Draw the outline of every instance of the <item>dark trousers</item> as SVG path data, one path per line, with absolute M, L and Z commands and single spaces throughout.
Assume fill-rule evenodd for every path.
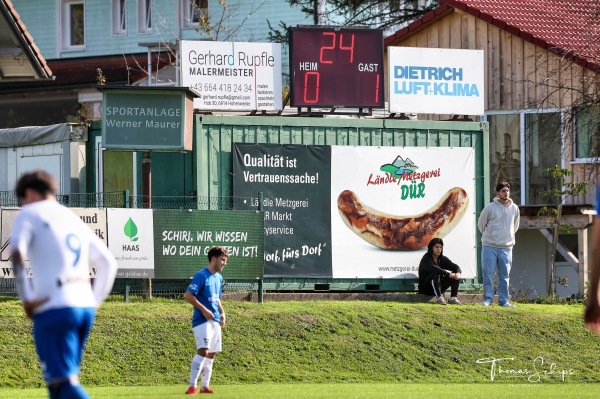
M 435 273 L 431 273 L 424 278 L 419 284 L 419 293 L 427 295 L 433 295 L 437 297 L 441 296 L 450 286 L 451 290 L 451 296 L 456 297 L 458 293 L 458 290 L 460 282 L 459 280 L 452 279 L 446 276 L 441 276 Z

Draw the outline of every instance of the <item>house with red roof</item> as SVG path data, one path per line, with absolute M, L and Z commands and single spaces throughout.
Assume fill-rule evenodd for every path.
M 425 48 L 484 50 L 484 115 L 418 115 L 418 119 L 474 119 L 489 122 L 489 176 L 485 176 L 491 192 L 498 181 L 508 181 L 511 185 L 513 200 L 523 208 L 548 203 L 548 199 L 539 195 L 552 184 L 544 170 L 557 165 L 572 171 L 574 180 L 594 182 L 587 194 L 565 200 L 566 204 L 594 204 L 600 154 L 600 95 L 599 91 L 600 53 L 600 3 L 588 0 L 556 1 L 534 0 L 439 0 L 440 6 L 384 39 L 385 47 L 395 46 Z M 546 229 L 532 229 L 518 232 L 515 250 L 515 268 L 511 273 L 513 281 L 521 278 L 521 290 L 535 291 L 542 296 L 545 292 L 544 265 L 550 261 Z M 563 295 L 582 294 L 587 277 L 586 262 L 588 238 L 586 228 L 579 228 L 579 233 L 562 236 L 560 260 L 564 266 L 557 269 L 557 277 L 565 276 L 569 283 L 567 287 L 556 286 Z

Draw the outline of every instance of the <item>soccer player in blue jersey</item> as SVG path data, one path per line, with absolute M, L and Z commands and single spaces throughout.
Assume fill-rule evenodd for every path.
M 190 384 L 186 394 L 209 393 L 215 393 L 210 387 L 214 357 L 216 353 L 220 352 L 222 348 L 222 336 L 221 329 L 225 324 L 225 315 L 221 302 L 223 278 L 220 273 L 226 265 L 229 255 L 226 248 L 219 246 L 210 247 L 207 255 L 209 262 L 208 266 L 195 274 L 185 294 L 185 298 L 194 308 L 192 322 L 192 327 L 195 337 L 197 352 L 191 363 L 190 378 Z M 201 386 L 199 391 L 197 387 L 197 381 L 201 374 Z
M 593 222 L 593 246 L 590 270 L 590 286 L 588 291 L 586 309 L 585 308 L 584 320 L 586 327 L 591 331 L 599 335 L 600 335 L 600 250 L 600 188 L 599 186 L 596 202 L 596 215 Z
M 22 175 L 18 181 L 15 190 L 22 207 L 15 220 L 10 241 L 10 247 L 15 275 L 17 291 L 21 299 L 26 315 L 33 320 L 33 335 L 43 374 L 51 399 L 84 399 L 90 397 L 79 382 L 78 377 L 85 344 L 94 320 L 96 309 L 104 300 L 112 288 L 117 268 L 114 258 L 105 245 L 81 219 L 67 208 L 57 203 L 56 198 L 57 182 L 51 175 L 40 169 Z M 33 287 L 29 282 L 24 265 L 25 258 L 30 260 Z M 93 287 L 90 280 L 90 265 L 98 269 Z

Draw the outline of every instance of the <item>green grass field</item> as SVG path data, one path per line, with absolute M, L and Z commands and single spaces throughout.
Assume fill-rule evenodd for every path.
M 600 391 L 600 384 L 568 384 L 564 385 L 546 384 L 425 384 L 414 383 L 394 384 L 375 384 L 268 384 L 228 385 L 216 387 L 215 396 L 222 399 L 245 399 L 250 398 L 273 399 L 360 399 L 364 398 L 375 399 L 430 399 L 434 397 L 455 397 L 463 399 L 479 399 L 483 397 L 492 397 L 496 399 L 518 399 L 536 398 L 553 399 L 576 398 L 580 399 L 597 398 Z M 165 399 L 189 397 L 184 394 L 186 386 L 153 386 L 151 387 L 95 387 L 87 389 L 93 399 Z M 0 391 L 0 398 L 23 399 L 47 398 L 46 389 L 5 389 Z
M 542 398 L 597 397 L 600 390 L 600 338 L 586 331 L 581 320 L 583 305 L 519 304 L 517 309 L 472 305 L 443 307 L 435 304 L 362 301 L 313 301 L 256 303 L 223 301 L 229 320 L 224 332 L 224 351 L 216 358 L 212 385 L 220 398 L 422 398 L 436 396 L 481 397 L 488 394 L 496 398 Z M 182 300 L 158 299 L 126 303 L 113 299 L 100 309 L 82 366 L 81 381 L 94 398 L 160 398 L 185 397 L 194 343 L 190 327 L 191 307 Z M 31 337 L 31 322 L 24 317 L 18 301 L 0 297 L 0 343 L 3 353 L 0 357 L 0 398 L 45 398 L 46 394 Z

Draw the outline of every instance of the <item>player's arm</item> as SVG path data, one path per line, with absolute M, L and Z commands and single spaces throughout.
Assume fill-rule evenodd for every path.
M 22 305 L 24 309 L 26 316 L 31 319 L 36 308 L 45 303 L 49 300 L 49 298 L 35 299 L 33 291 L 29 283 L 27 275 L 22 259 L 21 253 L 17 251 L 12 253 L 13 265 L 16 287 L 18 294 L 22 301 Z
M 599 289 L 600 281 L 600 215 L 595 217 L 593 227 L 593 235 L 594 239 L 591 266 L 590 285 L 588 293 L 587 303 L 584 318 L 585 326 L 591 331 L 599 335 L 600 335 L 600 293 Z
M 48 298 L 36 299 L 32 288 L 28 279 L 27 272 L 24 266 L 23 256 L 26 255 L 28 244 L 32 238 L 32 228 L 30 223 L 18 217 L 16 221 L 10 243 L 11 245 L 11 256 L 15 278 L 15 283 L 17 292 L 21 300 L 25 312 L 28 318 L 32 318 L 35 309 L 50 299 Z
M 221 319 L 220 324 L 223 328 L 226 322 L 226 316 L 224 310 L 222 306 L 221 300 L 219 298 L 218 302 L 218 306 L 219 312 L 221 316 Z
M 14 250 L 11 255 L 12 263 L 15 276 L 15 283 L 17 291 L 19 296 L 23 302 L 27 302 L 33 300 L 33 292 L 28 280 L 21 253 L 19 250 Z
M 189 303 L 196 309 L 202 313 L 206 320 L 211 320 L 214 318 L 214 314 L 199 301 L 198 300 L 195 295 L 195 294 L 190 291 L 186 291 L 184 296 L 187 302 Z
M 117 272 L 117 264 L 112 254 L 100 239 L 96 239 L 95 235 L 90 243 L 89 256 L 89 262 L 96 270 L 96 276 L 94 281 L 93 290 L 94 296 L 96 300 L 96 306 L 99 306 L 111 292 Z

